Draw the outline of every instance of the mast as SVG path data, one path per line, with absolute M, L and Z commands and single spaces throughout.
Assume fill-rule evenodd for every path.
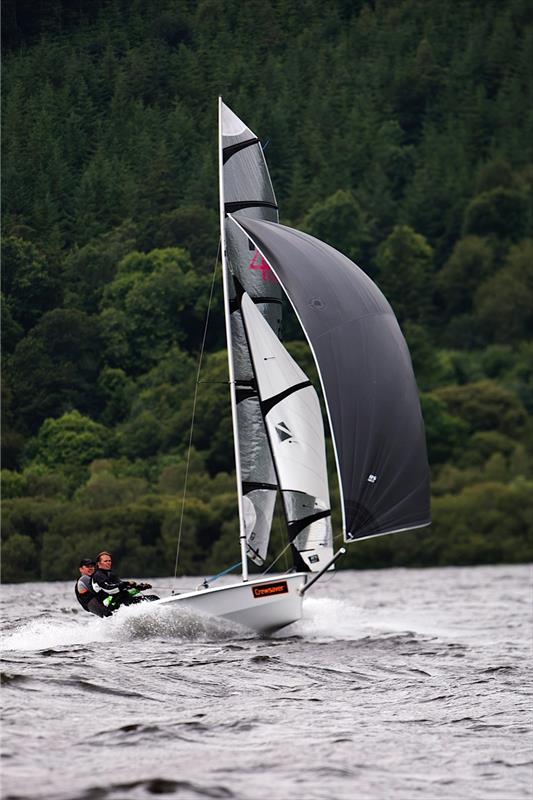
M 230 317 L 230 297 L 226 251 L 225 222 L 225 211 L 222 140 L 222 97 L 219 96 L 218 120 L 219 124 L 219 195 L 220 227 L 222 262 L 222 272 L 224 303 L 224 314 L 228 361 L 229 383 L 233 436 L 236 474 L 239 521 L 239 534 L 242 568 L 242 581 L 248 581 L 248 573 L 246 537 L 243 507 L 242 481 L 240 457 L 239 433 L 237 421 L 237 410 L 236 387 Z

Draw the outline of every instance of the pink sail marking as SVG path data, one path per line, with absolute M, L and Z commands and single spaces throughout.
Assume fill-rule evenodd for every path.
M 263 282 L 276 283 L 278 282 L 268 263 L 258 251 L 256 250 L 252 259 L 248 267 L 248 269 L 261 271 Z

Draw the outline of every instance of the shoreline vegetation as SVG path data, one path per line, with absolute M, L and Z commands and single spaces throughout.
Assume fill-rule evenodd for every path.
M 2 320 L 2 581 L 68 580 L 81 557 L 110 549 L 119 573 L 166 576 L 172 571 L 180 538 L 179 574 L 211 575 L 238 559 L 236 499 L 219 272 L 207 336 L 181 532 L 182 497 L 196 372 L 218 243 L 216 99 L 220 93 L 262 138 L 283 221 L 330 242 L 359 264 L 385 292 L 407 338 L 420 391 L 432 474 L 432 528 L 362 541 L 349 548 L 341 568 L 533 562 L 533 135 L 531 10 L 526 0 L 493 1 L 409 0 L 326 4 L 305 0 L 297 10 L 290 0 L 226 1 L 223 14 L 216 0 L 161 0 L 156 15 L 148 0 L 82 0 L 75 4 L 52 0 L 41 6 L 8 0 L 4 4 Z M 310 374 L 313 360 L 288 308 L 283 338 Z M 286 545 L 280 510 L 273 525 L 273 554 Z M 332 486 L 334 533 L 340 530 L 337 488 Z

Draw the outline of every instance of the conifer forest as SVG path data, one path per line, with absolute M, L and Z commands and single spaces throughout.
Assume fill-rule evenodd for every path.
M 432 527 L 412 533 L 366 540 L 352 546 L 342 565 L 349 568 L 477 564 L 533 560 L 533 8 L 526 0 L 213 0 L 3 0 L 2 225 L 2 393 L 3 581 L 61 580 L 74 577 L 79 558 L 110 549 L 120 575 L 172 575 L 180 537 L 180 574 L 209 575 L 239 559 L 238 526 L 218 244 L 217 101 L 219 94 L 262 140 L 283 222 L 320 237 L 350 257 L 379 285 L 394 309 L 409 346 L 421 396 L 432 478 Z M 287 309 L 283 337 L 312 373 L 312 358 L 296 320 Z M 202 362 L 182 522 L 183 492 L 194 392 L 211 290 L 212 299 Z M 281 514 L 276 514 L 273 555 L 285 545 Z M 336 544 L 340 533 L 338 490 L 332 480 Z

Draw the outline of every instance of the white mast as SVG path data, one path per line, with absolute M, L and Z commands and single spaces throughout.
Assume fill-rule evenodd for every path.
M 237 411 L 236 390 L 231 331 L 230 308 L 230 298 L 226 250 L 225 227 L 225 212 L 223 160 L 222 125 L 222 99 L 219 95 L 219 192 L 220 226 L 224 304 L 224 313 L 228 360 L 229 383 L 236 473 L 240 539 L 240 545 L 242 565 L 242 581 L 248 581 L 247 547 L 243 508 L 242 483 L 240 455 L 239 436 L 237 421 Z

